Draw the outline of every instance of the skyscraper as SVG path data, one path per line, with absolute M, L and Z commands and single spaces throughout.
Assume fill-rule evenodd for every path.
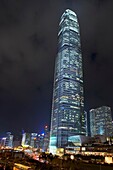
M 100 135 L 106 135 L 104 136 L 108 137 L 113 135 L 113 126 L 112 121 L 111 108 L 107 106 L 103 106 L 95 109 L 92 109 L 89 111 L 90 115 L 90 130 L 91 136 Z
M 50 150 L 53 149 L 68 146 L 68 137 L 80 134 L 85 134 L 84 119 L 84 105 L 83 84 L 83 80 L 82 59 L 81 50 L 79 26 L 76 14 L 68 8 L 63 14 L 60 21 L 59 25 L 58 40 L 58 51 L 55 63 L 54 84 L 53 90 L 52 111 L 51 119 L 50 140 Z

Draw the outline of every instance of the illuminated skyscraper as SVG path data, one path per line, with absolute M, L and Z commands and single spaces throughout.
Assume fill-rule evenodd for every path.
M 76 14 L 72 11 L 68 9 L 63 13 L 62 17 L 61 15 L 61 20 L 59 24 L 58 41 L 58 53 L 56 59 L 55 66 L 54 83 L 53 92 L 52 111 L 51 120 L 50 141 L 50 151 L 52 151 L 51 149 L 59 148 L 63 147 L 68 146 L 68 140 L 70 136 L 72 136 L 80 134 L 85 134 L 84 119 L 84 105 L 83 84 L 83 80 L 82 59 L 81 50 L 80 37 L 79 26 Z
M 113 125 L 112 121 L 111 108 L 107 106 L 103 106 L 95 109 L 91 109 L 89 112 L 90 114 L 90 130 L 91 136 L 100 135 L 104 135 L 108 137 L 111 136 L 113 136 Z

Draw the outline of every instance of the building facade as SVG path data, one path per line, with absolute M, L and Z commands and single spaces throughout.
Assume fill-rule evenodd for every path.
M 30 146 L 34 148 L 37 148 L 37 133 L 31 133 Z
M 49 149 L 49 146 L 50 134 L 48 126 L 46 125 L 44 129 L 44 144 L 43 149 L 46 153 Z
M 6 137 L 2 137 L 0 142 L 0 146 L 3 147 L 13 148 L 13 134 L 12 136 L 11 132 L 7 132 L 6 135 Z
M 88 127 L 89 124 L 88 119 L 88 114 L 85 110 L 84 112 L 85 122 L 86 135 L 87 136 L 89 136 Z
M 72 11 L 68 9 L 62 14 L 60 22 L 59 24 L 58 41 L 58 51 L 55 63 L 54 84 L 53 90 L 52 111 L 51 119 L 50 140 L 50 151 L 52 152 L 51 148 L 52 149 L 64 147 L 68 145 L 68 138 L 71 136 L 85 134 L 84 117 L 84 103 L 83 82 L 83 78 L 82 57 L 81 50 L 80 37 L 80 33 L 78 21 L 76 14 Z
M 89 112 L 90 116 L 90 132 L 92 137 L 96 135 L 105 135 L 106 137 L 113 136 L 113 125 L 112 121 L 111 108 L 107 106 L 103 106 L 95 109 L 91 109 Z
M 22 135 L 22 140 L 21 145 L 24 147 L 30 147 L 28 146 L 35 148 L 37 148 L 37 133 L 25 133 L 25 131 Z

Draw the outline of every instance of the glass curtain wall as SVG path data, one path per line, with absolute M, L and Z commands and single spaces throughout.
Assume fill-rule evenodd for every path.
M 61 20 L 59 24 L 58 41 L 58 52 L 55 63 L 54 83 L 53 92 L 52 110 L 51 121 L 50 142 L 50 147 L 59 147 L 57 148 L 68 146 L 68 137 L 80 134 L 85 134 L 84 117 L 84 103 L 83 82 L 83 78 L 82 57 L 81 50 L 79 26 L 76 14 L 72 11 L 68 9 L 62 14 Z

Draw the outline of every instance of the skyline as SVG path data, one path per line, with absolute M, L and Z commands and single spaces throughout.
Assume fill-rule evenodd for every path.
M 9 2 L 3 1 L 0 2 L 0 9 L 1 13 L 0 22 L 0 65 L 1 63 L 0 72 L 0 117 L 1 115 L 0 124 L 1 124 L 0 133 L 6 131 L 16 132 L 22 130 L 36 132 L 41 131 L 45 124 L 49 124 L 50 120 L 52 100 L 52 90 L 53 84 L 54 66 L 57 50 L 57 41 L 58 25 L 60 17 L 67 7 L 76 12 L 79 19 L 81 39 L 84 71 L 84 80 L 85 102 L 85 110 L 87 111 L 93 108 L 99 107 L 103 105 L 109 106 L 113 109 L 113 89 L 112 91 L 113 83 L 113 50 L 112 46 L 113 42 L 113 30 L 112 32 L 113 25 L 112 21 L 113 11 L 113 2 L 109 0 L 107 1 L 92 0 L 92 1 L 87 0 L 83 2 L 82 0 L 76 1 L 68 1 L 66 0 L 55 2 L 48 0 L 46 4 L 39 0 L 31 2 L 29 0 L 22 2 L 22 0 L 18 2 L 13 0 Z

